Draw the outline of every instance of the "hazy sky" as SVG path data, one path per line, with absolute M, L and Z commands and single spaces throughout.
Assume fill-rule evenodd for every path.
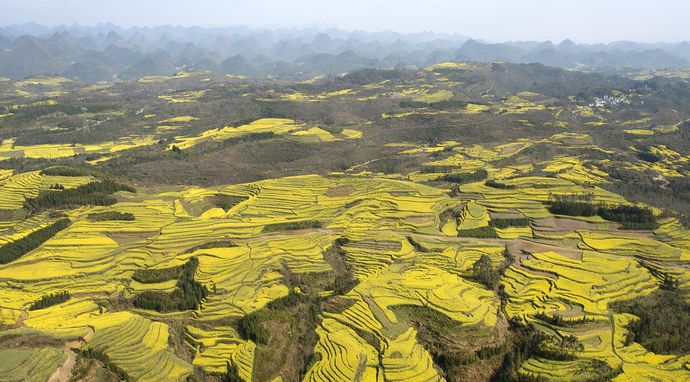
M 403 32 L 431 31 L 457 33 L 491 41 L 524 40 L 551 40 L 555 42 L 568 38 L 581 42 L 605 42 L 619 40 L 630 40 L 650 42 L 690 40 L 690 1 L 682 0 L 424 0 L 183 0 L 0 0 L 0 25 L 33 22 L 50 25 L 75 23 L 91 25 L 101 22 L 111 22 L 124 26 L 144 26 L 165 24 L 211 26 L 242 25 L 264 27 L 320 26 L 359 30 L 379 31 L 388 29 Z

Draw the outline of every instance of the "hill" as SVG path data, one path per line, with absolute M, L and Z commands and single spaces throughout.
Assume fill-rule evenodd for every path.
M 209 70 L 215 73 L 254 76 L 271 76 L 289 80 L 304 80 L 319 75 L 334 75 L 366 68 L 390 69 L 419 68 L 447 61 L 538 63 L 561 68 L 610 73 L 634 73 L 644 70 L 681 69 L 690 66 L 690 50 L 687 42 L 648 44 L 622 41 L 606 44 L 577 44 L 569 40 L 556 44 L 549 42 L 516 42 L 492 43 L 471 39 L 465 36 L 429 33 L 403 34 L 392 32 L 369 33 L 330 29 L 326 31 L 312 29 L 254 30 L 243 28 L 211 28 L 162 26 L 142 28 L 123 28 L 110 24 L 94 26 L 46 27 L 31 24 L 2 27 L 0 31 L 0 76 L 18 79 L 37 74 L 59 75 L 88 82 L 136 79 L 143 76 L 171 75 L 179 71 Z

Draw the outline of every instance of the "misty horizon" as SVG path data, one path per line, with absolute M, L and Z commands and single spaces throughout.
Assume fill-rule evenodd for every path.
M 690 42 L 690 37 L 686 39 L 663 41 L 645 41 L 629 39 L 623 39 L 607 41 L 591 42 L 582 41 L 568 37 L 561 39 L 526 39 L 504 40 L 491 40 L 467 34 L 440 32 L 429 30 L 423 30 L 412 32 L 402 32 L 390 29 L 376 30 L 350 29 L 334 26 L 323 25 L 283 26 L 277 25 L 273 26 L 235 25 L 220 25 L 212 26 L 173 24 L 138 25 L 125 26 L 112 22 L 101 22 L 90 24 L 73 23 L 69 24 L 46 24 L 31 22 L 0 25 L 0 30 L 22 30 L 28 27 L 44 28 L 50 34 L 68 31 L 72 29 L 97 29 L 102 28 L 110 30 L 117 29 L 124 31 L 135 31 L 145 29 L 155 30 L 168 28 L 175 29 L 199 29 L 216 32 L 245 30 L 247 32 L 273 32 L 278 33 L 285 32 L 334 33 L 346 34 L 397 35 L 404 37 L 413 37 L 422 36 L 461 41 L 472 40 L 488 44 L 549 43 L 556 45 L 567 42 L 572 42 L 581 46 L 613 45 L 620 43 L 638 43 L 644 45 L 670 45 L 686 43 Z M 29 35 L 34 35 L 34 33 L 25 33 Z
M 479 3 L 466 1 L 432 0 L 420 7 L 415 3 L 404 3 L 387 0 L 378 1 L 375 6 L 362 1 L 334 1 L 323 4 L 314 0 L 303 0 L 286 3 L 274 0 L 259 3 L 242 0 L 229 2 L 215 0 L 199 1 L 192 4 L 175 0 L 166 2 L 158 0 L 142 2 L 128 0 L 114 4 L 104 1 L 63 0 L 14 2 L 2 0 L 0 4 L 5 11 L 0 17 L 0 25 L 7 26 L 33 23 L 54 27 L 74 25 L 91 26 L 110 23 L 124 28 L 133 27 L 177 26 L 209 28 L 244 27 L 256 30 L 305 29 L 335 29 L 358 32 L 395 32 L 403 34 L 432 33 L 470 38 L 488 42 L 551 41 L 555 43 L 566 40 L 589 44 L 629 41 L 648 43 L 674 43 L 690 40 L 690 26 L 685 21 L 683 15 L 690 14 L 690 3 L 674 0 L 658 2 L 613 0 L 605 3 L 589 0 L 574 2 L 550 2 L 539 0 L 531 0 L 518 3 L 494 0 Z

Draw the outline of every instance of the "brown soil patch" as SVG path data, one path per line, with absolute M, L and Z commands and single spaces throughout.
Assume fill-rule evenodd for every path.
M 564 248 L 561 246 L 524 240 L 516 240 L 509 243 L 509 250 L 514 254 L 519 254 L 523 252 L 529 253 L 556 252 L 560 254 L 577 260 L 581 260 L 583 251 L 578 249 L 568 248 Z
M 75 353 L 70 350 L 68 353 L 67 359 L 65 361 L 47 380 L 49 382 L 67 382 L 69 379 L 76 361 L 76 357 Z
M 503 155 L 508 155 L 513 154 L 517 152 L 525 147 L 525 144 L 521 144 L 523 145 L 513 145 L 509 147 L 502 149 L 500 154 Z
M 413 224 L 418 225 L 431 222 L 435 222 L 435 217 L 431 216 L 418 216 L 414 217 L 406 218 L 405 221 Z
M 524 214 L 523 214 L 516 210 L 512 210 L 512 211 L 496 213 L 498 212 L 491 212 L 489 213 L 491 218 L 494 219 L 506 219 L 521 218 L 525 218 Z
M 584 311 L 582 306 L 565 302 L 564 302 L 567 307 L 567 310 L 563 311 L 555 312 L 554 315 L 557 315 L 566 318 L 578 318 L 583 316 L 584 315 Z
M 63 342 L 55 338 L 36 334 L 31 334 L 27 335 L 7 336 L 0 341 L 0 348 L 5 349 L 10 348 L 33 347 L 58 347 L 64 344 Z
M 351 185 L 343 185 L 341 186 L 333 187 L 327 190 L 326 195 L 326 196 L 331 197 L 344 197 L 349 195 L 356 191 L 356 189 Z
M 599 226 L 596 224 L 588 222 L 575 219 L 568 218 L 552 217 L 546 217 L 548 218 L 536 219 L 534 221 L 535 225 L 546 228 L 551 228 L 567 230 L 571 231 L 580 230 L 598 230 Z
M 148 240 L 150 237 L 158 234 L 158 232 L 148 232 L 140 233 L 142 232 L 131 233 L 127 233 L 123 232 L 121 233 L 110 233 L 108 236 L 113 240 L 120 246 L 137 242 Z

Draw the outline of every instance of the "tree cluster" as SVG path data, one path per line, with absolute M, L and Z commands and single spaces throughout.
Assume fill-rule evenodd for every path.
M 138 282 L 146 284 L 155 283 L 159 283 L 171 280 L 177 279 L 180 277 L 183 265 L 178 266 L 165 268 L 151 269 L 139 269 L 132 275 L 132 279 Z
M 53 166 L 45 169 L 41 171 L 41 175 L 55 176 L 77 177 L 82 176 L 92 176 L 96 175 L 95 171 L 87 169 L 78 168 L 63 166 Z
M 555 214 L 573 216 L 593 216 L 597 215 L 606 220 L 620 223 L 623 229 L 646 230 L 653 230 L 658 229 L 659 225 L 652 211 L 648 208 L 632 205 L 610 205 L 599 203 L 600 204 L 593 203 L 593 195 L 569 194 L 571 195 L 551 195 L 549 205 L 549 211 Z
M 491 290 L 495 289 L 498 285 L 501 277 L 505 271 L 514 262 L 514 258 L 506 248 L 503 253 L 504 260 L 502 262 L 499 266 L 495 267 L 489 256 L 483 255 L 473 264 L 472 273 L 472 278 L 486 287 Z
M 499 237 L 494 227 L 490 226 L 481 227 L 472 229 L 464 229 L 458 231 L 458 236 L 461 237 L 484 238 L 499 238 Z
M 690 353 L 690 306 L 684 298 L 682 293 L 676 289 L 670 290 L 661 289 L 648 296 L 631 301 L 614 304 L 613 308 L 618 311 L 630 313 L 640 318 L 639 320 L 631 322 L 628 327 L 629 333 L 626 339 L 627 343 L 637 342 L 650 351 L 660 354 L 669 354 Z
M 496 228 L 503 229 L 511 227 L 526 227 L 530 226 L 531 220 L 528 218 L 492 218 L 489 224 L 492 227 Z
M 490 258 L 486 255 L 482 255 L 473 265 L 473 275 L 474 279 L 488 288 L 493 290 L 498 283 L 500 279 L 501 275 L 499 271 L 493 267 L 493 264 Z
M 199 263 L 197 258 L 192 258 L 180 268 L 176 288 L 173 292 L 169 293 L 156 291 L 146 291 L 135 296 L 132 303 L 138 308 L 155 310 L 159 312 L 181 311 L 198 309 L 201 300 L 206 297 L 209 293 L 208 289 L 193 278 Z M 172 268 L 168 268 L 170 273 L 175 272 Z M 154 278 L 156 276 L 144 276 Z
M 549 315 L 544 312 L 538 312 L 534 317 L 551 325 L 563 327 L 568 326 L 572 326 L 594 321 L 594 318 L 588 318 L 584 315 L 582 318 L 574 319 L 567 319 L 562 316 L 558 315 Z
M 484 182 L 486 186 L 498 189 L 517 189 L 517 186 L 515 185 L 503 183 L 495 180 L 488 180 Z
M 597 209 L 597 214 L 607 220 L 621 223 L 623 229 L 650 230 L 658 229 L 659 225 L 653 213 L 650 209 L 637 206 L 625 205 L 619 205 L 610 207 L 604 206 L 599 206 Z
M 54 208 L 64 208 L 73 206 L 92 205 L 106 206 L 115 204 L 117 201 L 111 194 L 121 191 L 135 192 L 134 188 L 109 180 L 94 182 L 72 189 L 68 189 L 63 191 L 44 191 L 34 198 L 28 198 L 24 203 L 24 208 L 32 212 L 36 212 L 47 209 Z
M 549 202 L 549 211 L 554 214 L 573 216 L 596 216 L 596 207 L 593 203 L 593 194 L 575 194 L 557 195 L 551 194 Z
M 33 310 L 43 309 L 45 308 L 63 303 L 70 299 L 70 295 L 67 291 L 63 291 L 42 296 L 41 298 L 30 305 L 28 309 Z
M 531 324 L 523 324 L 516 317 L 509 321 L 512 341 L 508 351 L 504 355 L 502 363 L 489 380 L 493 382 L 505 381 L 530 382 L 543 381 L 544 379 L 537 376 L 519 374 L 522 363 L 531 357 L 535 356 L 558 361 L 567 361 L 577 359 L 577 354 L 583 350 L 583 345 L 573 336 L 559 337 L 540 331 Z M 610 380 L 621 372 L 621 370 L 614 370 L 605 362 L 597 360 L 588 360 L 588 364 L 582 370 L 588 377 L 582 380 L 597 382 Z
M 340 237 L 334 241 L 333 245 L 324 252 L 324 258 L 332 267 L 334 271 L 334 277 L 333 284 L 327 287 L 327 290 L 333 290 L 335 295 L 345 295 L 360 282 L 356 276 L 354 268 L 351 264 L 347 262 L 347 251 L 342 246 L 349 243 L 349 239 L 345 237 Z
M 42 228 L 35 231 L 22 238 L 6 244 L 0 247 L 0 264 L 6 264 L 19 258 L 29 252 L 37 248 L 46 241 L 71 224 L 70 220 L 66 218 L 62 218 L 46 227 Z
M 440 178 L 440 180 L 460 184 L 474 182 L 482 181 L 488 176 L 488 172 L 484 169 L 480 169 L 470 173 L 465 173 L 447 174 Z
M 264 326 L 264 322 L 278 317 L 274 314 L 269 313 L 259 314 L 254 314 L 250 313 L 239 320 L 238 327 L 238 332 L 243 338 L 248 339 L 258 344 L 266 344 L 270 336 L 269 331 Z

